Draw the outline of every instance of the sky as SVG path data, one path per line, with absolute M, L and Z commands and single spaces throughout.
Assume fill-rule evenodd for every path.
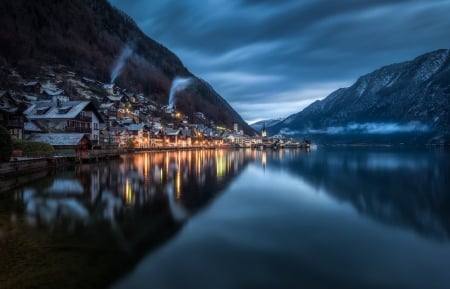
M 421 54 L 442 48 L 450 48 L 450 16 L 450 1 L 415 0 L 343 0 L 337 1 L 311 0 L 109 0 L 113 5 L 130 15 L 145 33 L 177 54 L 185 66 L 194 74 L 210 83 L 219 94 L 249 123 L 264 119 L 283 118 L 300 111 L 315 100 L 322 99 L 338 88 L 350 86 L 361 76 L 385 65 L 413 59 Z

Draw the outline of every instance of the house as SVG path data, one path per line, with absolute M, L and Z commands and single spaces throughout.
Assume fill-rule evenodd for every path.
M 120 125 L 130 125 L 134 123 L 134 119 L 130 117 L 125 117 L 118 119 L 119 126 Z
M 181 130 L 168 128 L 164 130 L 165 142 L 166 144 L 171 145 L 175 145 L 177 144 L 180 133 L 180 131 Z
M 184 127 L 181 133 L 183 138 L 185 138 L 185 139 L 192 136 L 192 130 L 190 128 L 186 127 Z
M 24 101 L 30 102 L 34 102 L 38 100 L 38 98 L 37 97 L 32 95 L 28 95 L 24 94 L 23 97 Z
M 132 103 L 137 103 L 138 100 L 135 93 L 131 92 L 129 92 L 125 91 L 124 94 L 128 100 Z
M 157 128 L 153 127 L 148 131 L 149 136 L 149 140 L 151 148 L 152 147 L 156 147 L 163 146 L 164 142 L 164 132 L 161 128 Z
M 114 86 L 116 85 L 112 84 L 104 84 L 103 87 L 107 94 L 110 95 L 114 94 Z
M 165 113 L 168 114 L 173 114 L 175 111 L 175 106 L 173 105 L 167 105 L 169 106 L 164 106 L 163 108 Z
M 127 128 L 120 128 L 120 129 L 116 131 L 116 139 L 119 144 L 119 146 L 124 147 L 126 146 L 129 139 L 131 139 L 132 136 L 131 135 Z
M 100 133 L 100 143 L 105 147 L 113 148 L 118 147 L 119 143 L 116 138 L 116 133 L 115 128 L 111 127 L 109 127 L 105 124 L 101 124 L 100 127 L 101 132 Z
M 113 103 L 102 103 L 99 108 L 104 112 L 106 112 L 115 104 Z
M 117 117 L 117 108 L 114 103 L 101 103 L 99 109 L 104 115 L 109 116 Z
M 120 104 L 122 102 L 123 96 L 124 95 L 107 95 L 104 99 L 103 101 L 106 102 L 110 101 L 116 103 L 116 104 Z
M 140 147 L 148 146 L 148 138 L 146 139 L 144 139 L 144 124 L 142 123 L 138 123 L 140 124 L 132 124 L 127 127 L 128 132 L 130 136 L 134 141 L 135 142 L 135 146 Z
M 42 90 L 41 94 L 42 98 L 47 99 L 52 99 L 53 97 L 62 95 L 64 91 L 60 89 L 50 90 L 52 89 L 42 89 Z
M 47 99 L 51 99 L 55 97 L 61 96 L 64 92 L 64 90 L 57 88 L 55 84 L 49 82 L 47 83 L 40 83 L 40 93 L 42 98 Z
M 86 77 L 82 77 L 82 81 L 87 84 L 92 85 L 96 83 L 96 80 Z
M 23 112 L 26 108 L 24 103 L 18 100 L 12 96 L 9 92 L 4 90 L 0 90 L 0 125 L 6 128 L 10 133 L 14 137 L 18 139 L 23 139 L 24 125 L 24 117 Z
M 24 135 L 29 135 L 33 133 L 41 133 L 43 132 L 42 129 L 37 126 L 34 122 L 30 121 L 25 121 L 24 124 Z
M 150 105 L 147 105 L 148 110 L 152 112 L 154 112 L 158 110 L 156 106 L 152 104 L 148 104 Z
M 82 156 L 87 153 L 90 148 L 91 150 L 92 144 L 87 135 L 83 133 L 34 133 L 27 136 L 27 140 L 47 143 L 53 146 L 57 155 L 61 155 Z
M 242 144 L 245 142 L 246 138 L 242 135 L 235 133 L 230 133 L 223 136 L 223 138 L 224 141 L 234 144 Z
M 201 112 L 197 112 L 195 113 L 195 117 L 196 117 L 203 120 L 204 118 L 205 120 L 205 115 Z
M 160 121 L 153 121 L 152 123 L 152 127 L 159 130 L 162 129 L 162 125 Z
M 37 101 L 27 109 L 24 113 L 28 120 L 31 121 L 44 132 L 49 133 L 83 133 L 87 135 L 90 141 L 94 144 L 99 144 L 100 130 L 99 124 L 104 122 L 100 114 L 95 107 L 90 101 L 62 101 L 58 99 L 55 101 Z
M 23 88 L 25 92 L 34 93 L 38 94 L 39 93 L 40 93 L 41 88 L 41 84 L 37 81 L 28 81 L 23 83 Z

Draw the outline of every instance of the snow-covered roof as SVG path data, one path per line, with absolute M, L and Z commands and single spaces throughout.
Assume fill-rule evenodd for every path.
M 18 108 L 16 107 L 11 107 L 7 108 L 3 107 L 0 107 L 0 110 L 8 113 L 16 113 L 18 112 Z
M 130 124 L 127 128 L 129 129 L 127 130 L 134 131 L 138 131 L 144 128 L 144 124 L 142 123 L 138 123 L 140 124 Z
M 83 80 L 87 82 L 95 82 L 95 80 L 87 77 L 82 77 Z
M 151 134 L 156 135 L 160 133 L 160 129 L 156 128 L 153 128 L 150 130 Z
M 48 81 L 45 83 L 42 82 L 40 83 L 42 88 L 43 89 L 56 90 L 57 89 L 56 85 Z
M 171 129 L 165 129 L 164 131 L 165 135 L 170 136 L 174 136 L 179 134 L 180 132 L 179 130 Z
M 9 94 L 6 92 L 8 91 L 0 90 L 0 98 L 2 98 L 2 100 L 0 103 L 0 109 L 3 111 L 10 113 L 14 113 L 18 111 L 18 105 L 17 107 L 18 100 Z
M 162 127 L 161 123 L 157 122 L 153 122 L 153 128 L 159 129 L 163 128 Z
M 122 95 L 116 96 L 118 95 L 108 95 L 107 98 L 112 101 L 116 102 L 117 101 L 121 101 L 123 97 Z
M 23 82 L 23 86 L 29 87 L 30 86 L 34 86 L 38 84 L 38 82 L 36 81 L 29 81 L 24 83 Z
M 86 134 L 80 133 L 32 133 L 28 138 L 29 141 L 36 141 L 41 142 L 48 143 L 54 146 L 75 146 L 79 144 L 82 139 L 85 135 Z
M 112 84 L 104 84 L 103 87 L 105 89 L 113 89 L 114 87 L 114 83 Z
M 107 109 L 111 108 L 114 104 L 115 103 L 102 103 L 100 106 L 101 109 Z
M 245 136 L 235 133 L 230 133 L 228 134 L 224 134 L 223 137 L 225 138 L 229 138 L 227 139 L 233 138 L 244 139 L 245 137 Z
M 129 117 L 127 117 L 117 120 L 119 124 L 123 124 L 121 125 L 128 124 L 133 124 L 133 119 Z
M 38 98 L 35 96 L 27 95 L 23 95 L 26 100 L 29 101 L 37 101 Z
M 52 96 L 56 96 L 61 95 L 64 91 L 60 89 L 54 89 L 56 90 L 45 88 L 43 90 L 43 94 L 44 92 L 48 95 Z
M 27 109 L 24 113 L 28 119 L 32 120 L 43 119 L 72 119 L 76 117 L 81 111 L 83 111 L 90 102 L 88 101 L 69 101 L 63 102 L 63 107 L 57 107 L 57 103 L 50 101 L 40 101 L 35 103 Z
M 41 132 L 42 130 L 34 123 L 30 121 L 29 122 L 25 122 L 24 125 L 24 130 L 30 132 Z

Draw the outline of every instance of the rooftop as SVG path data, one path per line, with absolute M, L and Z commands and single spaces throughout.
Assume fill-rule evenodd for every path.
M 56 102 L 50 101 L 39 101 L 30 106 L 24 113 L 28 119 L 32 120 L 45 119 L 72 119 L 74 118 L 89 105 L 90 101 L 64 101 L 62 107 L 58 107 Z

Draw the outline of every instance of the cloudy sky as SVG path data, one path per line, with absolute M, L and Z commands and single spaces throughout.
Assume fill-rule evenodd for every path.
M 412 59 L 423 53 L 442 48 L 450 48 L 450 1 L 378 0 L 343 0 L 337 1 L 311 0 L 149 0 L 110 0 L 111 3 L 131 16 L 145 33 L 177 54 L 190 71 L 209 82 L 248 122 L 263 119 L 285 117 L 302 109 L 315 100 L 323 98 L 338 88 L 350 86 L 358 77 L 384 65 Z

